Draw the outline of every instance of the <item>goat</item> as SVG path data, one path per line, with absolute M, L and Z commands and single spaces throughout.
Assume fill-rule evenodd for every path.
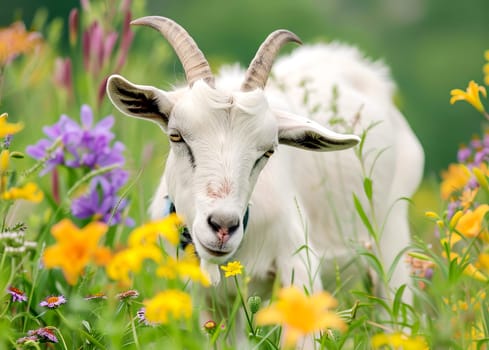
M 286 30 L 276 30 L 266 38 L 246 71 L 233 66 L 214 76 L 207 60 L 190 35 L 176 22 L 164 17 L 150 16 L 134 20 L 131 24 L 148 26 L 160 32 L 172 46 L 183 65 L 188 85 L 170 92 L 150 86 L 133 84 L 117 74 L 108 79 L 107 90 L 110 100 L 123 114 L 156 122 L 169 137 L 170 147 L 164 172 L 150 208 L 152 218 L 162 217 L 170 204 L 184 220 L 202 266 L 209 273 L 214 284 L 220 281 L 219 265 L 231 260 L 240 260 L 256 288 L 270 291 L 272 278 L 278 278 L 282 285 L 296 284 L 315 291 L 323 288 L 322 282 L 333 276 L 336 266 L 343 266 L 352 260 L 357 245 L 370 244 L 371 238 L 356 212 L 352 193 L 356 195 L 363 207 L 368 209 L 368 200 L 364 192 L 364 178 L 368 175 L 373 181 L 373 212 L 367 214 L 384 225 L 380 246 L 383 261 L 388 267 L 409 243 L 408 203 L 397 199 L 411 196 L 419 184 L 423 173 L 424 154 L 418 140 L 393 102 L 394 85 L 385 66 L 368 60 L 355 48 L 337 43 L 303 46 L 274 62 L 279 50 L 288 42 L 301 43 L 296 35 Z M 408 267 L 399 263 L 390 284 L 392 288 L 409 283 Z M 360 162 L 353 148 L 362 140 L 355 134 L 370 129 L 362 143 L 364 159 Z M 333 125 L 332 117 L 343 121 Z

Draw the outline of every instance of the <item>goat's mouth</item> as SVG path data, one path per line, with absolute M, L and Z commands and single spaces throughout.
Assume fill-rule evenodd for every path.
M 223 257 L 230 254 L 232 252 L 231 250 L 227 251 L 226 250 L 210 248 L 204 244 L 199 240 L 200 245 L 204 252 L 212 256 L 213 257 Z

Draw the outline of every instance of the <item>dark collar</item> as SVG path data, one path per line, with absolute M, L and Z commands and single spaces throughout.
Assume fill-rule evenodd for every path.
M 192 243 L 192 239 L 187 227 L 185 226 L 184 226 L 180 235 L 180 248 L 183 250 L 190 244 Z M 172 213 L 177 213 L 176 208 L 174 204 L 167 195 L 164 198 L 165 201 L 164 216 L 166 216 Z M 245 233 L 248 224 L 249 214 L 249 206 L 248 206 L 243 219 L 243 229 Z

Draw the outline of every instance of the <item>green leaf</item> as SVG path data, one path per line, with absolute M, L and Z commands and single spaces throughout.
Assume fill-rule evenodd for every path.
M 374 238 L 376 242 L 378 241 L 378 237 L 369 219 L 358 198 L 354 193 L 353 197 L 355 208 L 363 223 L 367 229 L 370 235 Z
M 365 193 L 369 201 L 373 200 L 372 199 L 373 191 L 372 181 L 370 178 L 366 177 L 364 180 L 363 184 Z

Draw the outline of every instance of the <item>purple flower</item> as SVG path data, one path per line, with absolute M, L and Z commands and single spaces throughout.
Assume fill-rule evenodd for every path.
M 49 139 L 42 139 L 35 145 L 27 147 L 27 153 L 36 159 L 44 161 L 46 166 L 40 174 L 44 174 L 61 165 L 71 168 L 89 171 L 111 166 L 122 166 L 125 161 L 123 154 L 125 147 L 121 142 L 113 142 L 114 136 L 111 130 L 114 123 L 114 116 L 107 116 L 95 124 L 93 113 L 89 106 L 83 105 L 80 112 L 81 125 L 64 114 L 56 124 L 43 128 L 44 133 Z M 115 168 L 91 179 L 88 191 L 72 201 L 71 209 L 74 216 L 81 219 L 94 217 L 110 224 L 116 224 L 122 222 L 122 212 L 127 206 L 127 200 L 121 198 L 116 194 L 127 181 L 129 175 L 124 170 Z M 132 225 L 132 219 L 125 219 L 125 225 Z M 59 147 L 52 148 L 55 142 L 59 142 Z
M 28 337 L 24 337 L 29 339 L 27 340 L 33 340 L 32 336 L 38 338 L 35 340 L 42 342 L 47 342 L 58 343 L 58 340 L 53 331 L 53 330 L 47 327 L 43 327 L 36 330 L 32 330 L 28 331 Z M 20 339 L 16 341 L 19 342 Z
M 66 303 L 67 302 L 66 298 L 62 295 L 58 296 L 50 296 L 45 298 L 39 305 L 44 307 L 51 308 L 51 309 L 56 308 L 61 305 Z
M 44 132 L 48 137 L 48 139 L 42 139 L 35 145 L 27 147 L 26 152 L 35 159 L 41 160 L 47 158 L 46 167 L 41 174 L 49 173 L 56 165 L 64 165 L 68 167 L 75 168 L 86 167 L 90 169 L 94 169 L 105 166 L 124 163 L 124 158 L 122 154 L 124 150 L 124 145 L 117 141 L 112 148 L 111 143 L 115 136 L 111 131 L 114 121 L 113 116 L 108 116 L 101 120 L 97 124 L 93 125 L 93 112 L 89 106 L 83 105 L 80 112 L 81 126 L 66 115 L 61 116 L 59 122 L 51 126 L 42 128 Z M 61 141 L 61 146 L 50 152 L 47 151 L 57 141 Z
M 27 297 L 24 292 L 12 286 L 11 286 L 7 288 L 7 292 L 12 295 L 12 302 L 22 302 L 27 301 Z
M 119 169 L 115 169 L 103 175 L 93 178 L 90 184 L 88 193 L 73 200 L 71 208 L 74 216 L 82 219 L 94 217 L 107 223 L 113 224 L 117 224 L 121 222 L 123 217 L 122 212 L 127 206 L 127 200 L 120 198 L 116 193 L 127 180 L 128 174 L 123 170 Z M 131 226 L 133 223 L 131 219 L 126 219 L 125 224 Z
M 467 162 L 470 157 L 472 154 L 472 150 L 468 147 L 464 145 L 463 145 L 459 148 L 457 156 L 458 162 L 463 163 Z

